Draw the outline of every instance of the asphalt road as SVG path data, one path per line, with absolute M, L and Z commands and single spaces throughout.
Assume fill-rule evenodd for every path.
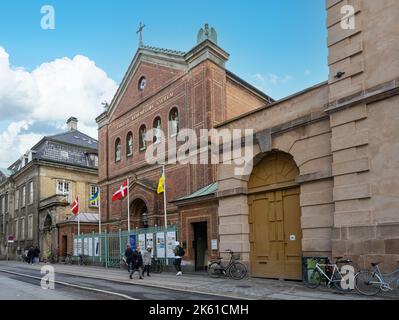
M 28 267 L 11 267 L 0 264 L 0 299 L 5 300 L 9 299 L 16 300 L 22 299 L 37 300 L 106 300 L 124 299 L 141 300 L 216 300 L 215 296 L 204 294 L 158 288 L 148 287 L 139 285 L 139 280 L 135 280 L 132 284 L 120 283 L 102 279 L 87 278 L 79 276 L 68 275 L 57 272 L 55 276 L 55 286 L 54 290 L 43 290 L 40 285 L 40 280 L 43 276 L 39 271 L 31 269 Z M 223 297 L 217 297 L 218 300 L 223 300 Z M 64 284 L 67 284 L 79 287 L 72 287 Z M 232 300 L 229 296 L 225 300 Z M 66 283 L 61 285 L 59 282 Z M 13 272 L 8 273 L 4 271 Z

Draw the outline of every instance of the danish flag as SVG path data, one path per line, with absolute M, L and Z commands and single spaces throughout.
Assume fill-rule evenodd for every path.
M 74 215 L 77 215 L 79 212 L 79 203 L 78 196 L 75 201 L 72 203 L 71 210 Z
M 126 195 L 127 197 L 128 191 L 128 180 L 126 180 L 113 195 L 112 198 L 112 202 L 117 201 L 123 199 Z

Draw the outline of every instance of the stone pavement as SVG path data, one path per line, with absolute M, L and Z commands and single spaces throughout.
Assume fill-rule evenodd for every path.
M 279 300 L 360 300 L 371 299 L 375 300 L 386 299 L 399 299 L 399 295 L 395 294 L 380 294 L 375 297 L 367 297 L 359 295 L 355 292 L 351 293 L 343 293 L 321 286 L 316 289 L 308 289 L 301 282 L 253 278 L 247 278 L 239 281 L 227 278 L 212 279 L 206 273 L 186 273 L 180 277 L 176 277 L 175 273 L 164 272 L 160 274 L 151 274 L 151 277 L 147 277 L 143 280 L 136 279 L 130 280 L 126 270 L 88 266 L 67 265 L 61 264 L 54 264 L 55 270 L 57 272 L 74 275 L 98 278 L 114 281 L 123 282 L 127 284 L 137 284 L 155 287 L 190 291 L 211 294 L 227 296 L 244 299 Z M 31 266 L 21 262 L 8 261 L 0 261 L 0 270 L 2 265 L 6 265 L 14 267 L 22 267 L 40 270 L 42 264 Z

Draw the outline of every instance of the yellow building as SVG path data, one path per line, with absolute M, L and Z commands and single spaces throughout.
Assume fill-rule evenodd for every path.
M 20 256 L 25 249 L 31 246 L 39 246 L 42 258 L 46 258 L 52 253 L 62 257 L 72 252 L 72 233 L 76 232 L 74 226 L 66 228 L 64 222 L 72 217 L 71 203 L 79 196 L 80 212 L 93 215 L 98 221 L 98 202 L 89 206 L 89 198 L 98 191 L 97 182 L 98 162 L 97 141 L 77 130 L 77 119 L 72 117 L 68 121 L 68 131 L 60 134 L 43 138 L 21 158 L 8 168 L 10 175 L 7 180 L 13 185 L 8 198 L 11 203 L 6 233 L 14 238 L 15 242 L 8 247 L 8 252 L 11 258 Z M 92 222 L 90 232 L 97 224 Z M 8 246 L 4 242 L 3 247 Z M 1 241 L 6 242 L 4 237 Z M 84 228 L 82 232 L 88 231 Z

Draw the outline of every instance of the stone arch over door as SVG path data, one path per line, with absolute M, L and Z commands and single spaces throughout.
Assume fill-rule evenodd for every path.
M 132 213 L 131 217 L 133 217 L 133 221 L 135 222 L 135 227 L 141 228 L 145 228 L 149 226 L 149 210 L 147 204 L 145 200 L 139 197 L 137 197 L 132 201 L 131 206 L 131 213 Z
M 292 156 L 284 152 L 274 151 L 267 154 L 262 158 L 258 157 L 248 181 L 248 206 L 250 234 L 250 259 L 252 276 L 275 278 L 294 279 L 301 279 L 301 262 L 302 250 L 301 246 L 302 236 L 300 216 L 300 205 L 299 201 L 300 189 L 295 179 L 299 174 L 299 170 Z

